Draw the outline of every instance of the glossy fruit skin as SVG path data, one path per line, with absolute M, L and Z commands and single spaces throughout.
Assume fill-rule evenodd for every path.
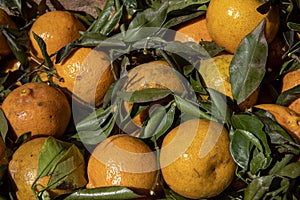
M 169 187 L 177 193 L 185 197 L 194 199 L 207 198 L 213 197 L 219 194 L 229 186 L 233 179 L 235 172 L 236 165 L 231 156 L 229 149 L 229 141 L 230 143 L 228 132 L 223 126 L 223 125 L 213 121 L 197 119 L 192 119 L 182 123 L 170 131 L 166 136 L 163 141 L 160 156 L 160 164 L 163 177 Z
M 15 28 L 17 27 L 13 20 L 12 20 L 8 14 L 4 9 L 0 8 L 0 25 L 4 25 L 9 27 L 10 28 Z M 11 52 L 11 50 L 8 43 L 7 43 L 6 39 L 3 34 L 4 33 L 0 32 L 0 59 L 10 54 Z
M 279 8 L 273 5 L 270 10 L 267 14 L 260 14 L 256 9 L 264 2 L 260 0 L 211 0 L 208 6 L 206 15 L 207 23 L 207 27 L 211 37 L 214 42 L 218 45 L 224 47 L 226 51 L 230 53 L 234 53 L 239 44 L 245 36 L 255 29 L 258 25 L 264 18 L 266 19 L 265 34 L 268 43 L 272 42 L 276 35 L 279 29 L 280 17 Z
M 46 136 L 53 136 L 59 138 L 63 135 L 71 118 L 71 107 L 66 97 L 62 91 L 47 84 L 42 82 L 29 82 L 13 90 L 4 100 L 2 106 L 3 111 L 10 125 L 11 129 L 8 135 L 13 141 L 24 133 L 31 132 L 31 137 Z
M 34 23 L 33 23 L 31 28 L 29 32 L 29 35 L 31 43 L 31 52 L 35 57 L 39 59 L 43 59 L 43 56 L 39 46 L 34 37 L 33 32 L 43 39 L 46 45 L 46 49 L 48 54 L 50 55 L 56 52 L 60 49 L 65 46 L 69 43 L 74 41 L 80 37 L 79 31 L 85 31 L 86 29 L 84 25 L 74 16 L 70 12 L 66 11 L 53 10 L 42 15 L 38 17 Z
M 154 184 L 157 171 L 156 159 L 155 155 L 147 145 L 147 144 L 138 138 L 123 134 L 116 134 L 107 138 L 99 144 L 94 150 L 88 162 L 87 172 L 89 181 L 86 188 L 91 188 L 113 186 L 123 186 L 131 188 L 140 193 L 148 193 Z
M 109 87 L 114 80 L 113 70 L 115 70 L 111 68 L 110 58 L 105 52 L 90 48 L 78 48 L 72 52 L 69 56 L 54 66 L 58 75 L 64 80 L 60 81 L 57 78 L 53 77 L 53 81 L 62 87 L 68 90 L 70 93 L 75 95 L 82 101 L 93 106 L 99 106 L 103 101 L 103 99 Z M 114 73 L 117 74 L 117 69 Z

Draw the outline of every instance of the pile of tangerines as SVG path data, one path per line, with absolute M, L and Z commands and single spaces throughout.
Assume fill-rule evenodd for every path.
M 299 178 L 300 126 L 300 90 L 299 29 L 300 6 L 287 1 L 266 1 L 248 0 L 240 1 L 210 0 L 200 4 L 199 10 L 185 8 L 190 12 L 201 13 L 179 21 L 169 28 L 175 33 L 162 44 L 207 50 L 208 54 L 198 61 L 199 65 L 191 67 L 191 60 L 174 57 L 163 49 L 147 48 L 151 35 L 137 39 L 143 42 L 142 48 L 124 47 L 119 55 L 117 45 L 122 46 L 123 42 L 116 39 L 122 35 L 133 35 L 140 30 L 130 31 L 130 27 L 142 19 L 152 26 L 144 27 L 148 34 L 154 28 L 159 29 L 156 16 L 141 15 L 142 11 L 161 12 L 167 3 L 170 9 L 177 1 L 163 1 L 148 8 L 136 9 L 136 13 L 125 12 L 126 2 L 120 10 L 120 1 L 108 1 L 97 18 L 74 11 L 59 9 L 46 9 L 30 18 L 8 6 L 0 8 L 0 109 L 0 198 L 7 199 L 186 199 L 228 198 L 237 199 L 253 199 L 249 183 L 257 177 L 249 176 L 243 180 L 240 175 L 243 170 L 253 170 L 254 166 L 244 166 L 242 161 L 247 155 L 238 154 L 238 148 L 248 148 L 255 153 L 254 146 L 264 152 L 268 152 L 267 144 L 275 139 L 267 135 L 261 136 L 258 123 L 242 121 L 243 117 L 251 117 L 257 112 L 263 112 L 272 123 L 269 128 L 286 138 L 285 144 L 294 147 L 288 154 L 289 159 L 277 152 L 269 152 L 270 158 L 281 162 L 281 167 L 292 166 L 293 176 L 289 177 L 292 199 L 300 198 Z M 271 183 L 258 183 L 260 188 L 270 187 Z M 124 39 L 127 45 L 133 39 Z M 117 27 L 111 22 L 118 19 Z M 241 118 L 230 118 L 233 114 Z M 238 142 L 238 137 L 246 139 Z M 24 21 L 16 21 L 21 17 Z M 264 166 L 256 166 L 260 170 Z M 266 175 L 258 173 L 254 176 Z

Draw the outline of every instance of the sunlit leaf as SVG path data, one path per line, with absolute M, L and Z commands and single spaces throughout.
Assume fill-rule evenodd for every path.
M 66 186 L 72 189 L 73 188 L 78 188 L 82 187 L 86 185 L 87 181 L 85 177 L 85 173 L 81 173 L 85 170 L 85 164 L 84 159 L 82 154 L 79 150 L 75 145 L 72 145 L 68 150 L 65 155 L 61 158 L 61 162 L 59 162 L 55 168 L 55 169 L 51 175 L 48 185 L 49 188 L 54 188 Z

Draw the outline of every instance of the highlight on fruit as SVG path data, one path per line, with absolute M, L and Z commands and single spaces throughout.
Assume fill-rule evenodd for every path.
M 207 199 L 299 199 L 300 137 L 299 109 L 300 89 L 299 83 L 300 55 L 300 6 L 296 1 L 246 0 L 242 1 L 232 0 L 168 0 L 129 1 L 119 0 L 91 1 L 84 2 L 60 0 L 50 1 L 28 0 L 18 1 L 2 0 L 0 4 L 0 198 L 13 200 L 32 199 L 52 200 L 57 199 Z

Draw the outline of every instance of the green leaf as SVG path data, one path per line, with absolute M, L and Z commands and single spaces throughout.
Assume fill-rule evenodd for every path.
M 87 182 L 84 171 L 85 171 L 85 163 L 83 155 L 75 145 L 72 145 L 67 151 L 60 161 L 56 166 L 54 171 L 51 174 L 50 181 L 49 179 L 48 186 L 49 188 L 53 188 L 66 187 L 73 189 L 74 188 L 79 188 L 85 186 Z
M 7 132 L 8 132 L 8 123 L 4 113 L 0 107 L 0 130 L 2 139 L 5 140 Z
M 16 7 L 20 10 L 21 10 L 21 8 L 22 0 L 9 0 L 11 1 L 5 0 L 0 0 L 0 6 L 9 8 Z
M 251 141 L 260 151 L 266 153 L 264 154 L 270 156 L 271 152 L 268 142 L 267 134 L 263 131 L 264 125 L 258 118 L 252 115 L 246 114 L 234 114 L 231 119 L 233 127 L 237 129 L 244 130 L 241 132 L 250 137 L 248 138 L 252 140 Z
M 121 18 L 123 13 L 123 6 L 121 6 L 121 8 L 115 13 L 114 14 L 110 20 L 106 23 L 100 31 L 101 34 L 106 35 L 107 35 L 113 31 L 120 21 Z
M 22 67 L 26 67 L 28 66 L 28 62 L 27 58 L 26 51 L 29 46 L 29 38 L 26 31 L 22 30 L 15 29 L 9 28 L 2 28 L 0 25 L 0 29 L 2 33 L 6 39 L 9 45 L 12 52 L 18 61 L 20 61 Z
M 112 114 L 112 108 L 111 106 L 105 109 L 101 108 L 99 108 L 97 109 L 90 114 L 85 118 L 76 124 L 76 130 L 79 131 L 85 131 L 96 130 L 101 127 L 101 125 L 105 123 L 110 115 Z
M 227 103 L 227 96 L 213 89 L 209 88 L 207 88 L 207 90 L 212 101 L 212 105 L 211 110 L 212 115 L 216 118 L 229 124 L 232 113 L 232 111 Z
M 270 157 L 266 157 L 263 153 L 256 148 L 253 151 L 253 155 L 251 160 L 250 163 L 250 170 L 252 174 L 258 174 L 259 172 L 260 171 L 265 169 L 269 166 L 270 162 L 272 159 Z
M 176 107 L 173 102 L 172 104 L 171 102 L 171 106 L 162 120 L 162 122 L 158 125 L 157 130 L 156 134 L 155 132 L 155 137 L 152 138 L 152 140 L 156 140 L 165 134 L 169 129 L 172 125 L 174 121 L 175 111 L 176 111 Z
M 238 105 L 245 100 L 258 88 L 262 81 L 264 77 L 266 71 L 265 67 L 267 59 L 268 51 L 268 47 L 266 39 L 264 34 L 265 24 L 265 19 L 263 19 L 261 23 L 249 34 L 244 38 L 236 50 L 231 62 L 230 67 L 230 80 L 232 88 L 232 93 L 234 98 L 237 102 Z
M 103 141 L 103 140 L 107 138 L 107 135 L 102 131 L 104 130 L 88 130 L 86 131 L 80 131 L 75 135 L 72 137 L 74 138 L 86 145 L 96 145 Z
M 250 150 L 252 146 L 253 146 L 251 142 L 245 135 L 240 132 L 240 130 L 234 130 L 231 138 L 230 145 L 230 151 L 233 158 L 237 164 L 238 165 L 243 169 L 247 169 L 250 158 Z
M 56 64 L 60 63 L 61 61 L 69 55 L 70 55 L 70 54 L 72 50 L 76 45 L 76 41 L 71 43 L 70 43 L 63 47 L 59 50 L 58 51 L 56 54 L 55 63 Z
M 191 13 L 187 15 L 183 15 L 168 17 L 166 22 L 164 23 L 162 27 L 164 28 L 168 28 L 173 27 L 180 24 L 205 14 L 205 11 L 202 11 L 206 9 L 204 9 L 199 11 L 193 12 L 191 12 Z M 171 2 L 170 0 L 169 2 Z
M 110 5 L 106 4 L 107 8 L 106 6 L 104 9 L 97 18 L 88 29 L 87 32 L 100 32 L 101 30 L 105 25 L 109 19 L 112 14 L 114 10 L 114 6 L 112 5 Z
M 287 106 L 291 103 L 298 98 L 300 98 L 300 85 L 298 85 L 294 87 L 279 94 L 278 98 L 277 96 L 276 104 L 283 105 L 283 106 Z
M 167 16 L 168 2 L 164 2 L 159 9 L 156 10 L 152 8 L 149 8 L 138 13 L 137 14 L 133 19 L 129 25 L 128 29 L 125 36 L 124 40 L 129 42 L 138 41 L 142 39 L 146 38 L 150 36 L 154 33 L 157 32 L 162 25 L 164 23 Z M 157 28 L 152 28 L 155 27 Z
M 71 143 L 64 142 L 56 139 L 52 137 L 50 137 L 46 139 L 45 143 L 44 143 L 39 155 L 37 177 L 39 178 L 45 176 L 46 176 L 52 173 L 56 166 L 67 151 L 72 145 Z
M 45 63 L 45 64 L 48 68 L 52 69 L 53 65 L 53 64 L 50 57 L 47 52 L 46 48 L 46 44 L 41 37 L 40 37 L 35 33 L 33 32 L 34 39 L 35 39 L 39 46 L 43 56 Z
M 182 113 L 183 114 L 190 115 L 194 117 L 211 120 L 218 121 L 216 120 L 206 112 L 202 111 L 197 103 L 186 100 L 181 97 L 177 95 L 174 95 L 175 102 L 177 107 Z
M 172 91 L 168 89 L 162 88 L 146 88 L 144 89 L 132 92 L 121 92 L 123 91 L 118 92 L 118 96 L 124 100 L 125 101 L 130 102 L 141 103 L 159 100 L 164 98 L 173 93 L 172 92 Z
M 149 111 L 149 119 L 147 122 L 146 126 L 143 127 L 141 137 L 144 138 L 149 138 L 155 135 L 161 135 L 165 133 L 171 126 L 173 122 L 175 109 L 174 108 L 169 110 L 167 109 L 172 105 L 174 101 L 171 101 L 168 105 L 164 106 L 160 105 L 152 105 Z M 156 136 L 157 140 L 158 136 Z
M 244 196 L 244 200 L 259 200 L 263 199 L 264 195 L 268 192 L 269 192 L 269 188 L 273 181 L 274 181 L 275 177 L 274 175 L 270 175 L 268 176 L 264 176 L 254 179 L 248 186 L 245 191 Z
M 88 189 L 82 189 L 78 190 L 65 198 L 65 200 L 104 200 L 111 199 L 118 200 L 133 199 L 138 198 L 142 198 L 145 196 L 137 194 L 131 190 L 125 187 L 115 186 L 113 187 L 107 187 Z
M 49 188 L 56 188 L 75 189 L 80 188 L 86 185 L 87 181 L 85 177 L 85 161 L 83 156 L 75 144 L 70 143 L 58 140 L 51 136 L 48 137 L 43 145 L 39 155 L 38 164 L 37 178 L 32 185 L 32 188 L 34 188 L 39 178 L 46 176 L 51 176 L 48 184 L 44 190 L 39 192 L 38 195 L 42 195 L 43 191 Z
M 299 23 L 291 22 L 287 22 L 287 27 L 294 31 L 300 32 L 300 24 Z
M 169 1 L 168 13 L 169 13 L 173 11 L 179 11 L 187 8 L 193 6 L 200 6 L 204 4 L 209 2 L 209 0 L 171 0 L 173 1 Z
M 288 178 L 295 179 L 298 177 L 300 177 L 300 162 L 293 162 L 285 166 L 278 171 L 277 170 L 276 175 Z

